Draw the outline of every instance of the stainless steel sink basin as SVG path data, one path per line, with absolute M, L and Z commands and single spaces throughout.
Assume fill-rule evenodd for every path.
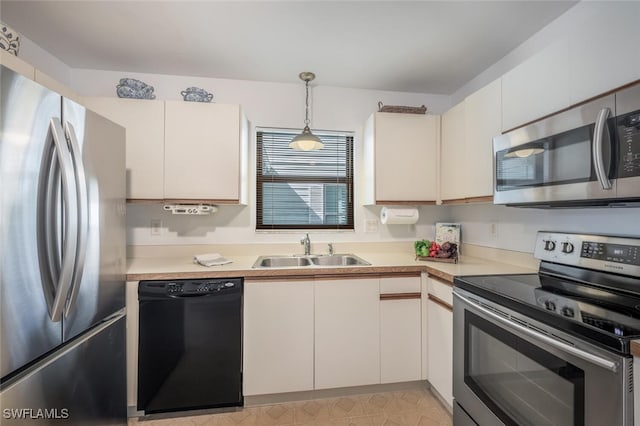
M 311 260 L 315 266 L 349 266 L 370 265 L 370 263 L 355 255 L 351 254 L 334 254 L 336 255 L 318 256 L 312 257 Z
M 309 257 L 280 256 L 262 256 L 254 263 L 253 268 L 270 268 L 293 267 L 302 267 L 311 266 L 311 261 Z
M 299 256 L 284 256 L 280 255 L 272 256 L 259 256 L 252 268 L 295 268 L 318 267 L 360 266 L 370 265 L 370 263 L 355 255 L 351 254 L 335 254 L 333 255 L 321 255 Z

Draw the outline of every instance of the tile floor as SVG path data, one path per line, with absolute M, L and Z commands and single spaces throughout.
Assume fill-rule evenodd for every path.
M 452 426 L 451 416 L 429 390 L 413 390 L 367 394 L 326 399 L 320 399 L 245 408 L 237 412 L 150 420 L 140 419 L 129 419 L 129 426 L 235 426 L 239 425 L 262 426 L 306 425 L 313 426 L 329 425 L 346 426 L 427 426 Z

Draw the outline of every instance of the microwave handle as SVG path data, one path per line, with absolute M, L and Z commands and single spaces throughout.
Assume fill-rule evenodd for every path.
M 595 124 L 594 137 L 592 148 L 592 152 L 594 161 L 594 166 L 597 178 L 604 190 L 608 190 L 612 189 L 612 184 L 608 177 L 605 168 L 603 157 L 603 139 L 606 139 L 607 143 L 611 144 L 610 138 L 607 129 L 606 123 L 611 111 L 609 108 L 603 108 L 598 114 Z

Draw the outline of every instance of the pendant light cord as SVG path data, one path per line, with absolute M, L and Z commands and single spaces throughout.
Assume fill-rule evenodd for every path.
M 306 91 L 306 97 L 305 104 L 306 102 L 305 118 L 305 122 L 304 120 L 305 126 L 309 127 L 308 126 L 310 122 L 309 117 L 309 80 L 305 81 Z

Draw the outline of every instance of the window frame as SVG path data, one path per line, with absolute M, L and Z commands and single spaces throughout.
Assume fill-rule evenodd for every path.
M 292 139 L 299 132 L 291 129 L 271 128 L 256 128 L 256 215 L 256 231 L 306 230 L 355 230 L 354 205 L 354 133 L 346 131 L 324 131 L 314 130 L 313 133 L 320 138 L 330 135 L 341 135 L 345 137 L 346 145 L 346 153 L 345 176 L 325 177 L 301 176 L 269 176 L 266 180 L 262 174 L 263 166 L 263 142 L 262 133 L 291 133 Z M 345 184 L 347 189 L 347 223 L 341 224 L 264 224 L 263 203 L 263 183 L 304 183 L 331 184 Z

